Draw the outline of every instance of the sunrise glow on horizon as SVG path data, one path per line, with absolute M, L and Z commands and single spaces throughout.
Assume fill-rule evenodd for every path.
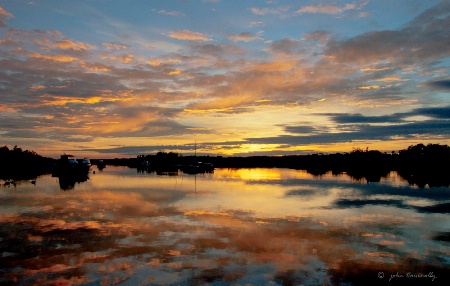
M 182 1 L 177 0 L 161 1 L 19 1 L 0 1 L 0 145 L 16 146 L 55 158 L 64 153 L 100 158 L 130 157 L 162 151 L 189 154 L 230 155 L 285 155 L 324 152 L 348 152 L 355 148 L 366 148 L 389 152 L 420 143 L 450 144 L 450 0 L 412 1 L 403 0 L 303 1 L 267 0 L 236 1 L 216 0 Z

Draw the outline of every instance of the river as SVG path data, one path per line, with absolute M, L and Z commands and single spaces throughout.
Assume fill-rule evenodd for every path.
M 443 282 L 450 279 L 450 188 L 420 188 L 410 185 L 394 172 L 375 184 L 353 179 L 345 174 L 314 176 L 302 170 L 284 169 L 216 169 L 214 173 L 191 175 L 181 173 L 168 175 L 140 172 L 132 168 L 108 166 L 102 170 L 93 167 L 88 177 L 70 184 L 50 175 L 38 177 L 35 182 L 23 181 L 0 186 L 0 254 L 3 266 L 0 270 L 0 283 L 22 285 L 318 285 L 352 285 L 390 283 L 426 284 Z

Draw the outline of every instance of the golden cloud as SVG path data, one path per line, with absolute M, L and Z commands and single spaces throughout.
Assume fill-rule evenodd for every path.
M 288 71 L 292 69 L 296 66 L 296 62 L 291 60 L 292 61 L 287 60 L 285 61 L 277 61 L 265 63 L 257 64 L 252 67 L 251 66 L 251 70 L 260 71 L 268 71 L 266 72 L 273 71 L 277 71 L 279 72 Z
M 80 67 L 93 72 L 109 72 L 112 71 L 108 68 L 103 66 L 96 65 L 92 65 L 86 64 L 86 63 L 81 61 L 80 63 Z
M 123 50 L 128 49 L 128 46 L 124 44 L 110 43 L 103 43 L 102 46 L 103 46 L 107 49 L 119 50 Z
M 387 70 L 390 68 L 381 68 L 371 67 L 367 67 L 365 68 L 361 68 L 360 71 L 364 72 L 379 71 Z
M 386 78 L 382 78 L 376 81 L 384 82 L 399 81 L 403 80 L 399 77 L 384 77 Z
M 102 97 L 96 96 L 92 96 L 94 97 L 82 98 L 62 97 L 52 98 L 49 100 L 45 100 L 43 101 L 43 105 L 48 105 L 61 106 L 65 105 L 69 103 L 80 103 L 93 104 L 102 101 Z
M 69 56 L 61 55 L 45 55 L 37 53 L 30 53 L 29 56 L 33 58 L 47 60 L 58 62 L 69 63 L 79 60 L 78 58 Z
M 151 66 L 157 67 L 155 66 L 160 66 L 162 62 L 160 59 L 148 59 L 146 63 Z
M 94 48 L 94 46 L 80 42 L 73 42 L 69 40 L 65 40 L 63 41 L 59 41 L 55 43 L 55 46 L 61 49 L 71 49 L 79 51 L 82 50 L 89 50 Z
M 46 88 L 46 86 L 40 85 L 34 85 L 29 88 L 29 89 L 33 91 L 41 90 L 42 89 Z
M 205 35 L 203 33 L 191 31 L 189 30 L 179 30 L 175 31 L 171 31 L 169 35 L 169 37 L 181 40 L 198 41 L 209 41 L 210 39 Z
M 170 75 L 178 75 L 182 73 L 182 71 L 178 69 L 175 70 L 168 73 Z
M 378 89 L 381 87 L 378 85 L 368 85 L 366 86 L 360 86 L 359 89 L 364 90 Z

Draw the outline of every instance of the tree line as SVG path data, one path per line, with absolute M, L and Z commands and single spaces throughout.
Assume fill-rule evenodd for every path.
M 20 180 L 33 179 L 41 175 L 50 173 L 55 160 L 51 158 L 44 157 L 33 151 L 25 150 L 16 146 L 10 149 L 6 146 L 0 147 L 0 179 L 9 179 Z
M 437 186 L 450 186 L 450 149 L 449 145 L 431 144 L 410 145 L 407 149 L 389 153 L 372 150 L 356 148 L 352 152 L 346 153 L 323 154 L 319 153 L 307 155 L 265 156 L 253 156 L 245 157 L 231 156 L 227 157 L 221 156 L 183 156 L 173 152 L 159 152 L 154 155 L 140 155 L 133 161 L 128 161 L 138 167 L 143 160 L 150 162 L 150 166 L 160 167 L 171 166 L 178 164 L 190 164 L 197 161 L 213 164 L 217 168 L 284 168 L 301 169 L 315 175 L 322 175 L 329 172 L 337 175 L 345 173 L 359 180 L 364 179 L 370 182 L 378 182 L 392 171 L 396 171 L 411 184 L 415 184 L 421 187 L 428 185 L 432 187 Z
M 301 169 L 318 176 L 330 172 L 337 174 L 345 173 L 357 179 L 364 179 L 370 182 L 377 182 L 392 171 L 396 171 L 411 184 L 415 184 L 421 187 L 428 185 L 432 187 L 437 186 L 450 186 L 450 149 L 449 145 L 431 144 L 417 144 L 400 151 L 388 153 L 372 150 L 356 148 L 352 152 L 346 153 L 322 154 L 274 156 L 251 156 L 247 157 L 233 156 L 186 156 L 173 152 L 161 152 L 151 155 L 140 155 L 134 158 L 110 159 L 103 160 L 109 165 L 121 165 L 136 168 L 143 166 L 143 162 L 148 162 L 148 166 L 162 170 L 174 170 L 176 166 L 191 164 L 198 162 L 211 163 L 217 168 L 256 168 L 260 167 L 271 168 L 284 168 Z M 40 156 L 33 151 L 23 150 L 16 146 L 11 149 L 6 146 L 0 148 L 0 178 L 5 179 L 35 178 L 40 175 L 50 173 L 56 160 Z M 92 159 L 93 164 L 98 160 Z

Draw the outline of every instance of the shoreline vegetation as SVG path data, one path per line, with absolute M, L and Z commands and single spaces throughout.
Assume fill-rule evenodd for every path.
M 305 170 L 309 173 L 318 176 L 331 172 L 335 175 L 345 173 L 358 180 L 364 179 L 368 182 L 379 182 L 382 177 L 386 177 L 391 171 L 395 171 L 410 184 L 422 188 L 427 186 L 432 187 L 450 187 L 450 149 L 449 145 L 431 144 L 416 144 L 397 152 L 385 153 L 375 150 L 365 150 L 358 148 L 349 153 L 322 154 L 273 156 L 225 157 L 221 156 L 185 156 L 171 152 L 159 152 L 154 155 L 140 155 L 135 158 L 102 159 L 108 165 L 114 165 L 127 166 L 131 168 L 141 168 L 145 165 L 146 171 L 152 172 L 177 171 L 177 166 L 193 164 L 200 162 L 213 164 L 215 168 L 287 168 Z M 0 179 L 7 180 L 21 180 L 34 179 L 38 176 L 51 173 L 55 164 L 58 160 L 41 156 L 33 151 L 23 150 L 16 146 L 11 149 L 6 146 L 0 148 Z M 90 159 L 93 164 L 98 163 L 100 159 Z

